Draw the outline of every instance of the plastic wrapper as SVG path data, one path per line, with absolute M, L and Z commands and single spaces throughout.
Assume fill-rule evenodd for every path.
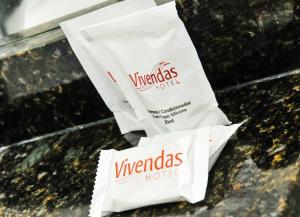
M 209 128 L 203 128 L 198 130 L 194 130 L 179 137 L 175 137 L 167 134 L 161 137 L 161 142 L 150 141 L 147 145 L 124 150 L 123 151 L 107 150 L 101 151 L 99 160 L 90 213 L 90 217 L 98 217 L 107 215 L 113 212 L 119 212 L 140 207 L 157 204 L 181 201 L 187 201 L 191 203 L 195 203 L 204 199 L 207 184 L 208 176 L 209 146 Z
M 123 134 L 131 131 L 142 130 L 144 129 L 124 95 L 119 88 L 117 83 L 109 72 L 102 69 L 94 60 L 85 46 L 85 44 L 81 39 L 80 29 L 86 26 L 92 25 L 92 24 L 105 22 L 109 20 L 152 7 L 157 6 L 153 0 L 127 0 L 122 2 L 114 4 L 85 15 L 64 22 L 60 24 L 75 53 L 90 79 L 106 104 L 111 111 L 113 112 L 120 129 Z
M 139 120 L 142 124 L 148 136 L 175 131 L 186 130 L 207 126 L 225 125 L 230 123 L 225 115 L 219 108 L 213 91 L 206 77 L 196 51 L 183 23 L 178 16 L 174 1 L 160 6 L 155 7 L 106 22 L 85 27 L 81 31 L 87 47 L 95 60 L 103 69 L 111 73 L 134 110 Z

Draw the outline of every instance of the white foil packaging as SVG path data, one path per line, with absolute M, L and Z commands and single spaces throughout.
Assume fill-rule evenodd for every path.
M 76 18 L 64 22 L 60 24 L 63 30 L 75 53 L 90 79 L 108 107 L 113 112 L 120 129 L 123 134 L 131 131 L 140 130 L 144 130 L 140 122 L 137 118 L 132 108 L 129 104 L 126 98 L 118 86 L 112 74 L 104 70 L 96 63 L 85 46 L 86 44 L 81 39 L 80 28 L 94 24 L 103 22 L 135 12 L 156 6 L 154 0 L 126 0 L 120 3 L 116 3 L 98 10 Z
M 155 142 L 149 141 L 148 145 L 133 148 L 121 151 L 109 150 L 103 150 L 100 155 L 90 212 L 90 217 L 98 217 L 110 214 L 112 212 L 119 212 L 140 207 L 157 204 L 180 201 L 187 201 L 191 203 L 195 203 L 204 199 L 208 180 L 209 134 L 208 128 L 203 128 L 179 137 L 180 138 L 167 135 L 161 137 L 161 142 Z
M 98 64 L 102 66 L 105 70 L 113 73 L 127 99 L 134 109 L 138 118 L 143 124 L 148 136 L 176 131 L 193 129 L 206 126 L 225 125 L 230 123 L 225 115 L 219 108 L 214 94 L 204 72 L 196 51 L 183 23 L 178 16 L 174 1 L 166 4 L 109 21 L 104 23 L 92 25 L 82 29 L 81 33 L 86 40 L 87 46 Z

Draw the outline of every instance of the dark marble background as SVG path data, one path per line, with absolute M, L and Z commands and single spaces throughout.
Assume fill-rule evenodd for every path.
M 0 100 L 0 129 L 1 135 L 0 140 L 0 144 L 7 144 L 47 133 L 113 116 L 112 115 L 87 77 L 66 40 L 62 40 L 51 44 L 46 45 L 24 53 L 6 58 L 0 61 L 0 81 L 3 91 Z
M 278 78 L 270 77 L 263 82 L 250 82 L 255 79 L 262 78 L 300 68 L 300 2 L 295 0 L 182 0 L 177 2 L 180 16 L 184 21 L 198 52 L 208 77 L 214 89 L 221 107 L 234 123 L 249 119 L 238 132 L 236 138 L 230 141 L 210 174 L 209 185 L 205 201 L 192 205 L 185 202 L 149 207 L 121 213 L 113 216 L 263 216 L 299 216 L 300 188 L 299 184 L 300 164 L 300 74 L 298 70 Z M 26 38 L 20 36 L 11 38 L 9 45 L 0 44 L 0 126 L 0 216 L 59 216 L 68 217 L 87 216 L 92 193 L 96 166 L 99 153 L 102 148 L 114 148 L 119 150 L 130 147 L 119 131 L 113 119 L 106 119 L 112 116 L 84 72 L 66 39 L 53 40 L 60 31 L 56 29 Z M 226 88 L 232 85 L 238 85 L 232 88 Z M 14 53 L 7 52 L 13 48 Z M 252 84 L 239 85 L 248 82 Z M 30 47 L 34 44 L 40 46 Z
M 190 204 L 186 202 L 174 203 L 142 208 L 120 213 L 114 213 L 113 216 L 196 216 L 200 217 L 219 216 L 235 216 L 298 217 L 300 212 L 299 203 L 300 139 L 299 135 L 300 123 L 300 72 L 299 74 L 256 84 L 252 84 L 239 88 L 218 92 L 217 97 L 223 110 L 234 123 L 249 119 L 238 131 L 236 137 L 229 142 L 210 174 L 208 190 L 204 201 L 194 204 Z M 5 148 L 0 151 L 0 216 L 29 217 L 36 216 L 69 217 L 84 217 L 88 215 L 89 205 L 91 200 L 99 152 L 103 149 L 115 149 L 120 150 L 131 147 L 120 134 L 117 125 L 113 120 L 96 122 L 85 126 L 42 137 L 32 141 L 18 143 Z
M 214 88 L 218 89 L 227 86 L 274 74 L 297 67 L 299 63 L 299 32 L 296 27 L 299 22 L 299 3 L 291 1 L 258 2 L 254 1 L 245 2 L 237 1 L 192 1 L 180 1 L 178 5 L 180 15 L 184 21 L 198 51 L 207 75 Z M 66 40 L 62 40 L 29 51 L 5 58 L 0 60 L 0 101 L 1 105 L 0 112 L 0 128 L 3 133 L 0 139 L 0 144 L 6 144 L 79 124 L 88 123 L 111 115 L 89 81 Z M 79 104 L 86 104 L 85 108 Z M 79 100 L 74 100 L 77 96 Z M 94 108 L 98 108 L 96 113 Z
M 183 19 L 199 54 L 207 75 L 212 85 L 215 90 L 228 86 L 242 83 L 293 69 L 299 66 L 300 60 L 300 49 L 299 12 L 300 8 L 299 1 L 288 0 L 266 1 L 256 1 L 220 0 L 206 1 L 202 0 L 194 1 L 182 1 L 177 2 L 180 17 Z M 26 52 L 20 52 L 0 59 L 0 129 L 1 135 L 0 144 L 7 144 L 69 127 L 94 121 L 111 116 L 109 112 L 89 80 L 66 40 L 62 39 L 30 50 Z M 24 40 L 24 44 L 32 44 L 37 41 L 38 37 L 33 36 Z M 4 44 L 0 49 L 0 53 L 8 50 Z M 9 45 L 18 47 L 21 42 L 15 42 Z
M 214 88 L 222 88 L 225 86 L 244 82 L 297 68 L 300 64 L 300 1 L 295 0 L 205 0 L 189 1 L 191 0 L 180 0 L 178 4 L 179 13 L 185 24 L 196 47 L 206 73 Z

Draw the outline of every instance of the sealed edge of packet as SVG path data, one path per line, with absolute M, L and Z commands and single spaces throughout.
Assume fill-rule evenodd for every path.
M 230 125 L 231 126 L 218 126 L 208 127 L 209 129 L 209 170 L 213 169 L 212 168 L 228 141 L 231 137 L 236 131 L 244 122 L 242 122 L 242 123 Z M 163 142 L 164 139 L 172 137 L 179 137 L 193 134 L 197 129 L 193 130 L 190 130 L 174 132 L 169 133 L 165 134 L 160 134 L 156 136 L 152 137 L 142 137 L 138 145 L 140 147 L 149 145 L 151 143 L 159 142 Z

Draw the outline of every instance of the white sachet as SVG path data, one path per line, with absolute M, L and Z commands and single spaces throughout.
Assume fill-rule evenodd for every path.
M 156 6 L 154 0 L 125 0 L 125 1 L 111 5 L 87 14 L 64 22 L 60 24 L 75 53 L 90 79 L 108 107 L 113 112 L 122 134 L 124 134 L 131 131 L 144 130 L 140 122 L 137 118 L 132 108 L 124 95 L 120 90 L 116 81 L 113 76 L 113 74 L 103 70 L 94 60 L 85 46 L 85 44 L 81 39 L 80 29 L 93 24 L 103 22 L 135 12 Z
M 209 127 L 209 170 L 211 170 L 216 161 L 230 138 L 243 123 L 239 123 L 241 124 L 234 124 L 230 126 L 217 126 Z M 145 146 L 150 144 L 155 143 L 163 142 L 164 139 L 168 137 L 169 138 L 180 138 L 180 137 L 193 134 L 197 129 L 196 130 L 192 130 L 173 132 L 165 134 L 162 134 L 151 137 L 142 137 L 140 141 L 139 142 L 138 146 Z
M 89 46 L 87 47 L 93 55 L 95 61 L 107 71 L 112 72 L 124 94 L 134 109 L 137 116 L 144 126 L 148 136 L 176 131 L 193 129 L 206 126 L 225 125 L 230 123 L 225 115 L 219 108 L 213 91 L 206 77 L 196 51 L 183 23 L 178 16 L 174 1 L 172 2 L 107 22 L 83 28 L 81 32 Z
M 119 212 L 136 208 L 152 205 L 180 201 L 187 201 L 191 203 L 195 203 L 204 199 L 208 180 L 208 166 L 209 150 L 208 146 L 209 135 L 208 128 L 204 128 L 194 131 L 190 134 L 177 138 L 167 136 L 163 138 L 161 143 L 151 142 L 147 145 L 119 151 L 111 150 L 102 150 L 100 154 L 90 213 L 90 217 L 98 217 L 107 215 L 113 212 Z

